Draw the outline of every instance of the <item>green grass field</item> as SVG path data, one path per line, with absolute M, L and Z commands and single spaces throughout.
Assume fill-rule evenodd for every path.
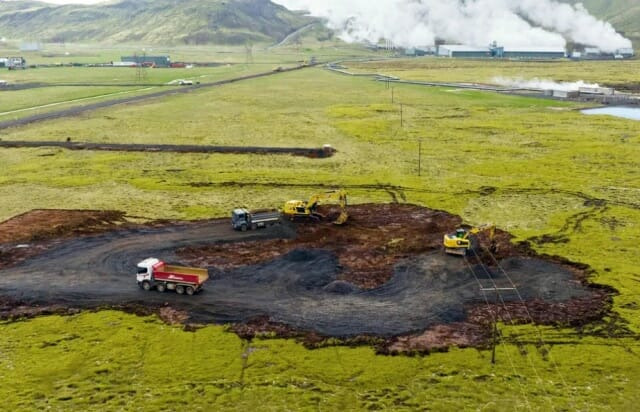
M 363 49 L 342 44 L 320 43 L 310 43 L 310 47 L 288 46 L 269 48 L 265 45 L 256 45 L 248 59 L 245 48 L 228 46 L 153 48 L 141 50 L 139 46 L 120 46 L 112 48 L 100 45 L 69 45 L 47 44 L 39 52 L 25 52 L 0 46 L 0 56 L 24 55 L 29 65 L 44 65 L 38 67 L 16 71 L 0 70 L 0 80 L 4 80 L 13 85 L 39 84 L 45 87 L 15 90 L 9 89 L 0 89 L 0 121 L 10 120 L 94 102 L 156 92 L 161 90 L 160 86 L 179 79 L 189 79 L 203 84 L 256 73 L 268 72 L 279 66 L 292 67 L 314 58 L 325 61 L 363 55 Z M 84 67 L 84 65 L 120 61 L 122 55 L 144 54 L 169 55 L 173 61 L 212 63 L 219 63 L 218 67 L 168 68 L 145 69 L 141 71 L 127 67 Z M 83 66 L 71 67 L 64 65 L 77 64 Z
M 210 68 L 202 67 L 190 69 L 146 69 L 141 74 L 134 68 L 59 67 L 30 69 L 23 71 L 7 71 L 4 79 L 14 84 L 27 83 L 37 83 L 45 85 L 45 87 L 0 90 L 3 98 L 0 102 L 0 121 L 15 119 L 39 113 L 47 112 L 103 101 L 158 92 L 170 88 L 179 88 L 179 85 L 167 85 L 167 83 L 181 79 L 187 79 L 203 84 L 273 70 L 273 66 L 268 64 L 253 64 L 251 65 L 224 65 Z
M 637 74 L 640 67 L 640 60 L 608 61 L 574 61 L 564 60 L 537 62 L 498 60 L 481 59 L 477 60 L 451 59 L 447 58 L 425 57 L 421 58 L 368 62 L 350 62 L 346 64 L 353 72 L 380 73 L 392 75 L 408 80 L 457 82 L 495 83 L 494 78 L 498 77 L 523 80 L 540 79 L 569 82 L 584 81 L 590 83 L 608 84 L 639 83 Z
M 575 329 L 503 325 L 504 343 L 498 347 L 498 365 L 491 366 L 489 352 L 465 348 L 423 357 L 377 357 L 370 348 L 333 347 L 309 351 L 293 341 L 269 338 L 246 343 L 220 326 L 209 326 L 194 333 L 164 325 L 154 318 L 142 318 L 110 311 L 63 317 L 45 317 L 0 326 L 0 372 L 4 405 L 13 409 L 94 410 L 209 410 L 213 409 L 304 410 L 412 410 L 633 410 L 640 382 L 639 356 L 640 298 L 637 245 L 640 240 L 639 122 L 604 116 L 583 116 L 574 104 L 472 91 L 396 85 L 394 105 L 384 84 L 330 73 L 320 69 L 308 69 L 139 104 L 105 109 L 81 116 L 1 131 L 2 140 L 64 140 L 134 143 L 182 143 L 318 147 L 329 142 L 339 151 L 334 157 L 320 160 L 285 156 L 72 152 L 59 149 L 3 149 L 0 153 L 0 220 L 34 208 L 119 209 L 139 218 L 199 219 L 226 215 L 233 206 L 268 207 L 316 192 L 308 184 L 346 187 L 352 202 L 391 202 L 390 190 L 402 200 L 456 213 L 472 224 L 494 223 L 524 241 L 547 234 L 566 241 L 534 244 L 536 250 L 589 264 L 594 270 L 593 281 L 617 288 L 612 316 L 579 331 Z M 548 66 L 550 78 L 561 79 L 566 66 Z M 428 70 L 415 68 L 416 78 L 436 76 Z M 418 177 L 418 139 L 422 139 L 421 172 Z M 480 64 L 478 72 L 489 73 L 491 68 Z M 471 63 L 462 62 L 463 70 L 472 71 Z M 401 126 L 399 101 L 403 103 L 403 122 Z M 176 350 L 190 354 L 178 360 Z

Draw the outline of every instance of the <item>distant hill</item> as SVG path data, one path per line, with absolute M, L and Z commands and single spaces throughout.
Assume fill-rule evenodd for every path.
M 178 44 L 243 44 L 249 41 L 256 43 L 277 43 L 291 33 L 317 20 L 275 4 L 268 0 L 117 0 L 108 3 L 90 6 L 76 5 L 57 6 L 37 1 L 22 0 L 18 1 L 0 1 L 0 38 L 29 39 L 47 42 L 86 42 L 143 43 L 169 45 Z M 615 28 L 634 40 L 636 47 L 640 46 L 640 0 L 559 0 L 571 4 L 582 3 L 594 15 L 613 24 Z M 320 37 L 329 37 L 327 31 Z
M 610 22 L 617 30 L 624 33 L 626 37 L 632 38 L 637 41 L 640 40 L 640 1 L 636 0 L 563 0 L 564 2 L 573 4 L 582 3 L 589 12 L 600 19 Z
M 278 42 L 294 31 L 316 20 L 288 10 L 267 0 L 122 0 L 93 6 L 73 5 L 57 6 L 36 1 L 0 2 L 0 37 L 30 39 L 48 42 L 82 42 L 145 43 L 169 45 L 174 44 L 216 44 L 273 43 Z

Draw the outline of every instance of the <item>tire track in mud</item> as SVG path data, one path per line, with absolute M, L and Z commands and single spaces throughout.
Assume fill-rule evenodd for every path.
M 324 335 L 345 337 L 359 335 L 391 336 L 424 330 L 437 324 L 457 322 L 466 319 L 466 308 L 482 302 L 476 279 L 470 274 L 462 260 L 435 251 L 407 258 L 396 265 L 391 279 L 380 287 L 370 290 L 343 287 L 339 280 L 340 266 L 336 255 L 323 249 L 297 249 L 263 263 L 226 270 L 209 268 L 211 279 L 202 293 L 194 296 L 182 296 L 172 293 L 146 292 L 139 289 L 135 282 L 135 264 L 150 255 L 171 262 L 176 260 L 176 248 L 215 243 L 293 237 L 296 231 L 288 223 L 248 234 L 233 231 L 227 222 L 215 221 L 160 228 L 122 230 L 89 237 L 70 240 L 18 266 L 0 272 L 0 296 L 33 304 L 53 304 L 84 308 L 119 307 L 130 305 L 162 306 L 166 304 L 189 313 L 191 320 L 203 323 L 225 323 L 246 322 L 265 315 L 272 321 L 302 330 L 314 331 Z M 590 295 L 588 288 L 580 284 L 569 270 L 557 264 L 537 259 L 508 258 L 501 263 L 516 283 L 523 298 L 559 302 Z M 505 301 L 518 301 L 518 297 L 505 294 Z M 496 282 L 505 281 L 498 273 L 491 273 Z

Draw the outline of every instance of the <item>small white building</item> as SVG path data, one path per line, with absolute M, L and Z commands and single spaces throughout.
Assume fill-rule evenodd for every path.
M 575 98 L 579 97 L 580 92 L 573 90 L 575 91 L 561 90 L 553 90 L 552 92 L 552 96 L 558 98 Z
M 615 94 L 615 90 L 613 88 L 597 87 L 580 87 L 578 91 L 582 94 L 608 95 L 613 95 Z

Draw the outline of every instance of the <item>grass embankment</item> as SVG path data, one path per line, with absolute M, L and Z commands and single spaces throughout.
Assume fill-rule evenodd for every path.
M 348 62 L 349 69 L 355 72 L 380 73 L 397 76 L 405 80 L 417 80 L 447 82 L 462 82 L 495 83 L 494 78 L 499 77 L 511 79 L 520 79 L 529 80 L 534 78 L 558 81 L 574 82 L 582 80 L 590 83 L 609 84 L 638 83 L 637 73 L 640 68 L 640 60 L 608 61 L 572 61 L 564 60 L 537 62 L 498 60 L 472 60 L 427 57 L 421 58 L 387 61 L 364 62 Z
M 618 288 L 613 311 L 621 315 L 589 326 L 583 335 L 572 329 L 544 329 L 544 346 L 534 327 L 503 327 L 509 343 L 498 347 L 499 364 L 491 367 L 487 352 L 462 349 L 423 358 L 377 357 L 369 348 L 332 348 L 309 352 L 290 340 L 254 341 L 252 351 L 219 327 L 208 327 L 193 334 L 141 319 L 110 312 L 65 318 L 45 318 L 3 326 L 1 374 L 6 382 L 32 382 L 5 385 L 7 404 L 38 409 L 48 400 L 57 409 L 87 409 L 91 395 L 106 408 L 180 409 L 182 399 L 195 407 L 319 408 L 325 409 L 429 407 L 433 409 L 628 409 L 633 407 L 640 378 L 637 341 L 628 335 L 640 331 L 637 243 L 640 239 L 640 190 L 637 163 L 640 139 L 638 123 L 604 116 L 582 116 L 571 104 L 478 92 L 396 85 L 396 102 L 403 102 L 403 128 L 400 124 L 399 105 L 390 103 L 390 92 L 381 84 L 311 69 L 132 106 L 105 109 L 79 119 L 63 119 L 1 133 L 3 140 L 61 140 L 71 135 L 74 140 L 126 142 L 315 146 L 331 142 L 339 151 L 335 157 L 319 160 L 283 156 L 136 154 L 73 152 L 55 149 L 5 149 L 0 157 L 0 219 L 31 209 L 52 207 L 122 209 L 135 216 L 191 219 L 226 215 L 231 207 L 242 204 L 252 207 L 279 206 L 284 200 L 309 195 L 325 185 L 346 186 L 354 202 L 404 200 L 458 213 L 471 223 L 492 222 L 523 240 L 529 239 L 539 251 L 564 256 L 593 266 L 594 280 Z M 423 140 L 421 177 L 418 173 L 417 138 Z M 194 357 L 177 361 L 172 344 Z M 545 233 L 557 242 L 535 243 Z M 96 365 L 109 363 L 108 372 L 95 372 Z M 250 353 L 244 370 L 242 353 Z

